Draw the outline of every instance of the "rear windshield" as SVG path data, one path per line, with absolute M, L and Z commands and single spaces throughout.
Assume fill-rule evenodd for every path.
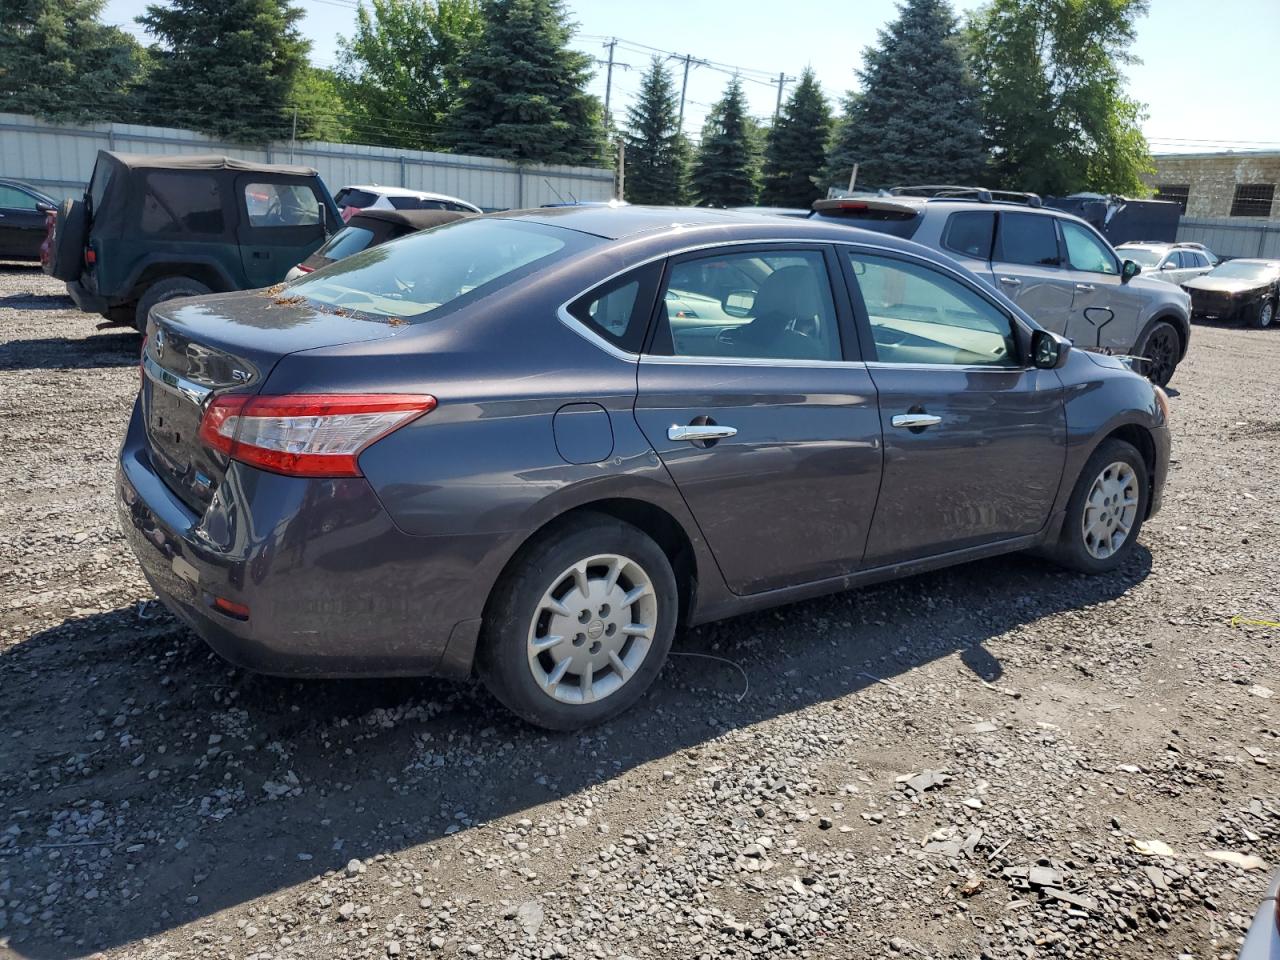
M 845 210 L 815 211 L 811 218 L 838 222 L 846 225 L 874 231 L 909 240 L 918 229 L 922 219 L 918 214 L 874 209 L 865 210 Z
M 340 207 L 351 207 L 364 208 L 369 207 L 376 203 L 378 199 L 376 195 L 363 190 L 344 188 L 335 197 L 335 203 Z
M 397 243 L 378 245 L 293 282 L 288 289 L 314 303 L 367 316 L 382 317 L 402 322 L 422 322 L 445 304 L 458 306 L 603 241 L 596 237 L 575 231 L 523 221 L 478 218 L 461 220 L 407 236 Z
M 338 260 L 346 258 L 367 248 L 373 239 L 374 231 L 361 227 L 347 226 L 336 233 L 318 252 L 320 256 L 333 260 Z

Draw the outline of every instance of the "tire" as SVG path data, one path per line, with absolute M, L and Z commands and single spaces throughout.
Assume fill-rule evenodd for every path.
M 1267 328 L 1273 321 L 1275 317 L 1276 307 L 1276 302 L 1272 300 L 1266 300 L 1260 303 L 1250 318 L 1250 326 L 1259 329 Z
M 152 308 L 162 302 L 178 298 L 204 295 L 211 292 L 210 288 L 200 282 L 185 276 L 175 276 L 160 280 L 150 286 L 138 301 L 134 314 L 134 326 L 141 334 L 146 332 L 148 317 Z
M 631 524 L 598 514 L 584 514 L 553 530 L 522 550 L 495 588 L 488 605 L 477 655 L 477 670 L 486 687 L 506 707 L 531 724 L 551 730 L 568 731 L 603 723 L 622 713 L 642 697 L 659 673 L 669 652 L 677 620 L 680 593 L 668 558 L 654 541 Z M 649 591 L 626 604 L 623 597 L 648 584 Z M 583 595 L 575 568 L 587 579 L 587 592 Z M 559 635 L 560 642 L 535 643 Z
M 1124 440 L 1108 439 L 1095 450 L 1082 469 L 1068 503 L 1060 539 L 1051 557 L 1061 565 L 1088 574 L 1106 573 L 1122 565 L 1132 552 L 1146 515 L 1150 494 L 1147 466 L 1138 450 Z M 1115 496 L 1117 485 L 1133 498 L 1132 504 L 1118 509 L 1106 499 Z M 1117 543 L 1113 538 L 1128 525 L 1124 540 Z M 1095 534 L 1109 531 L 1110 543 Z M 1102 488 L 1096 494 L 1095 483 Z
M 84 249 L 87 242 L 88 224 L 84 200 L 65 200 L 59 207 L 53 229 L 53 236 L 49 246 L 49 257 L 43 268 L 46 274 L 67 282 L 78 280 L 83 268 Z
M 1146 335 L 1142 344 L 1135 352 L 1148 360 L 1146 374 L 1150 381 L 1161 387 L 1166 386 L 1172 378 L 1178 362 L 1181 344 L 1180 336 L 1172 324 L 1164 320 L 1155 322 Z

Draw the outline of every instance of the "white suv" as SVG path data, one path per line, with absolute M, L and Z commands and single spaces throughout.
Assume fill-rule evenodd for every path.
M 1206 250 L 1198 245 L 1152 242 L 1126 242 L 1115 248 L 1117 253 L 1138 263 L 1142 268 L 1145 275 L 1177 285 L 1210 272 L 1218 261 Z
M 477 214 L 484 213 L 479 207 L 467 201 L 447 195 L 404 188 L 370 185 L 348 185 L 339 190 L 334 199 L 346 221 L 356 211 L 366 209 L 405 210 L 435 209 Z

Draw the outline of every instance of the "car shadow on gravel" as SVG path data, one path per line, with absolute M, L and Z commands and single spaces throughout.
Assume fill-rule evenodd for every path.
M 75 369 L 89 369 L 136 366 L 139 361 L 141 342 L 137 334 L 130 330 L 125 331 L 76 336 L 13 340 L 0 343 L 0 370 Z
M 0 897 L 8 900 L 1 936 L 20 957 L 62 960 L 152 937 L 342 868 L 352 857 L 365 859 L 445 838 L 424 860 L 448 855 L 474 831 L 491 831 L 491 821 L 572 795 L 730 731 L 840 700 L 839 709 L 855 709 L 860 689 L 887 683 L 886 696 L 901 696 L 915 667 L 956 654 L 976 683 L 1010 682 L 986 641 L 1019 630 L 1003 642 L 1073 655 L 1060 641 L 1048 649 L 1034 635 L 1037 620 L 1114 599 L 1147 577 L 1152 557 L 1141 547 L 1120 571 L 1099 578 L 1083 578 L 1024 555 L 990 560 L 717 623 L 689 632 L 649 696 L 616 722 L 578 734 L 551 735 L 515 721 L 476 684 L 427 680 L 298 682 L 257 676 L 227 665 L 162 611 L 145 620 L 133 607 L 73 618 L 4 650 L 0 665 Z

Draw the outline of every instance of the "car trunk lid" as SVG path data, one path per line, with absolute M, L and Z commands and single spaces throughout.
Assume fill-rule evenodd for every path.
M 280 358 L 302 350 L 391 337 L 400 331 L 389 323 L 321 310 L 280 291 L 250 291 L 163 303 L 151 313 L 147 340 L 143 348 L 142 407 L 151 458 L 158 475 L 190 509 L 201 515 L 212 500 L 227 471 L 228 459 L 200 442 L 200 423 L 211 396 L 221 392 L 257 393 Z

